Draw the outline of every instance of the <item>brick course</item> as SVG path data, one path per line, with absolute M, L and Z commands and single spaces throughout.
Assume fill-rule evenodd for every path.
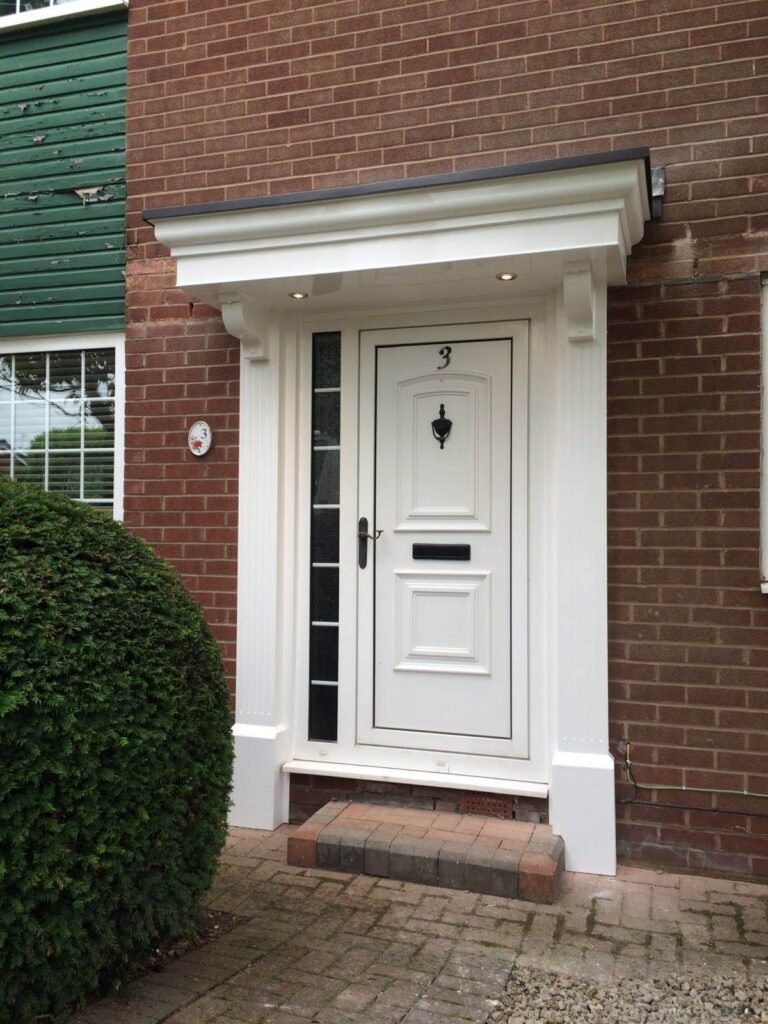
M 768 604 L 757 588 L 759 548 L 760 389 L 759 280 L 751 277 L 635 286 L 611 291 L 609 321 L 610 666 L 613 736 L 630 738 L 637 780 L 645 784 L 748 790 L 768 794 L 768 679 Z M 767 800 L 657 789 L 653 805 L 648 790 L 620 810 L 620 845 L 624 854 L 691 868 L 720 868 L 744 875 L 768 873 Z M 632 795 L 630 786 L 619 787 L 624 797 Z
M 238 349 L 215 313 L 173 289 L 173 266 L 140 217 L 142 208 L 306 190 L 648 145 L 654 162 L 668 169 L 663 218 L 650 224 L 630 263 L 631 286 L 610 295 L 611 683 L 613 736 L 630 738 L 640 782 L 768 791 L 768 603 L 758 594 L 759 270 L 764 269 L 768 220 L 765 198 L 768 91 L 768 21 L 762 1 L 650 0 L 596 4 L 587 0 L 305 0 L 254 0 L 202 6 L 187 0 L 132 0 L 129 19 L 127 424 L 126 515 L 128 523 L 174 561 L 203 605 L 232 670 L 235 637 Z M 659 791 L 620 809 L 622 854 L 695 867 L 768 875 L 767 801 Z M 185 429 L 202 415 L 215 427 L 217 448 L 206 461 L 185 453 Z

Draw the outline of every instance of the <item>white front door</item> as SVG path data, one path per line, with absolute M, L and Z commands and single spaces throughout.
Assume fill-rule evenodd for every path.
M 388 746 L 472 754 L 524 756 L 527 749 L 525 646 L 525 427 L 526 325 L 496 323 L 361 333 L 360 516 L 368 519 L 368 532 L 379 537 L 361 545 L 360 588 L 359 741 Z

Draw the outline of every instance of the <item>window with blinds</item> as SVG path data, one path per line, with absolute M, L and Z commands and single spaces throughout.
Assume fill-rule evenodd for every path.
M 24 352 L 0 355 L 0 471 L 15 479 L 36 484 L 49 491 L 61 492 L 76 500 L 111 510 L 114 491 L 116 374 L 114 348 Z

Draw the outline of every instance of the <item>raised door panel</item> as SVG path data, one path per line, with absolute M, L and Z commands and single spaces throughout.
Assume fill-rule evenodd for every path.
M 397 386 L 397 414 L 395 423 L 397 460 L 396 464 L 398 507 L 396 531 L 457 529 L 490 530 L 490 419 L 489 415 L 491 384 L 489 377 L 478 374 L 443 373 L 400 382 Z M 442 415 L 451 422 L 451 428 L 438 457 L 439 442 L 429 427 Z

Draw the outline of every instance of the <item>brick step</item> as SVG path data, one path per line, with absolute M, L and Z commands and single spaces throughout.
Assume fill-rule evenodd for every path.
M 554 835 L 550 826 L 480 816 L 416 810 L 356 802 L 332 801 L 325 805 L 289 836 L 287 858 L 290 865 L 358 873 L 549 904 L 556 898 L 564 866 L 564 844 L 561 837 Z

